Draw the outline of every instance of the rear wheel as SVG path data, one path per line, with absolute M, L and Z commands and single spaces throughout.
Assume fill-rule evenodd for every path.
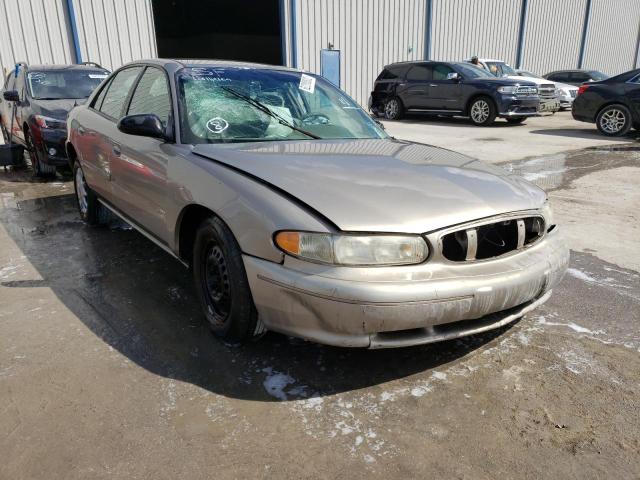
M 224 223 L 216 217 L 210 217 L 203 221 L 196 232 L 193 253 L 193 272 L 196 289 L 206 318 L 214 334 L 225 340 L 235 342 L 243 342 L 260 335 L 264 330 L 259 320 L 253 301 L 242 258 L 241 251 L 232 233 Z
M 469 115 L 471 120 L 475 125 L 482 126 L 487 126 L 492 124 L 495 120 L 497 114 L 495 105 L 491 98 L 483 96 L 475 99 L 471 104 L 469 108 Z
M 507 122 L 511 124 L 520 124 L 524 122 L 525 118 L 526 117 L 518 117 L 514 118 L 506 118 Z
M 400 99 L 396 97 L 394 97 L 388 100 L 387 100 L 384 106 L 384 114 L 386 119 L 392 120 L 396 120 L 402 117 L 404 112 L 404 108 Z
M 599 131 L 606 136 L 618 136 L 626 134 L 631 127 L 632 122 L 630 110 L 622 104 L 613 104 L 605 107 L 599 112 L 596 118 L 596 124 Z
M 82 220 L 92 226 L 101 225 L 107 223 L 109 219 L 109 213 L 106 208 L 100 204 L 96 195 L 87 184 L 85 179 L 83 170 L 78 161 L 76 161 L 73 168 L 74 186 L 79 213 Z
M 31 136 L 29 132 L 25 130 L 25 142 L 27 146 L 26 150 L 29 156 L 34 173 L 36 177 L 46 178 L 50 178 L 55 176 L 56 172 L 56 167 L 51 165 L 45 164 L 40 161 L 34 144 Z

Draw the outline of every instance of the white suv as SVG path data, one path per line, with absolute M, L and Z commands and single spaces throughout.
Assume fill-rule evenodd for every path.
M 478 58 L 479 66 L 485 69 L 497 77 L 503 77 L 512 78 L 518 80 L 525 80 L 537 84 L 540 100 L 539 112 L 547 112 L 554 113 L 560 109 L 559 92 L 554 83 L 548 80 L 539 78 L 519 75 L 514 69 L 502 60 Z M 470 59 L 465 60 L 471 63 Z

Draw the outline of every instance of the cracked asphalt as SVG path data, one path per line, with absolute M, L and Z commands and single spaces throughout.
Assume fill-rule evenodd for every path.
M 203 325 L 188 271 L 138 233 L 115 221 L 109 228 L 90 228 L 79 222 L 69 177 L 46 182 L 35 180 L 27 170 L 0 172 L 0 479 L 352 478 L 577 478 L 639 478 L 640 466 L 640 150 L 633 138 L 616 146 L 604 145 L 512 160 L 503 165 L 546 188 L 572 252 L 569 272 L 546 304 L 510 327 L 487 334 L 434 345 L 396 350 L 366 351 L 326 347 L 270 333 L 258 342 L 242 347 L 217 342 Z M 492 141 L 496 149 L 505 149 L 504 143 Z

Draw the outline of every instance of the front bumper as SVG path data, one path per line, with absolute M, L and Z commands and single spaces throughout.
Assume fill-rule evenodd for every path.
M 526 97 L 520 97 L 513 95 L 502 95 L 498 100 L 498 116 L 503 117 L 525 117 L 538 115 L 538 110 L 540 101 L 538 96 Z
M 431 343 L 481 332 L 502 326 L 518 318 L 545 301 L 566 270 L 569 258 L 568 249 L 556 228 L 535 245 L 518 253 L 488 261 L 470 262 L 430 262 L 410 267 L 354 268 L 320 266 L 287 257 L 283 265 L 244 255 L 244 262 L 254 301 L 261 319 L 268 329 L 331 345 L 372 348 L 396 347 Z
M 65 144 L 67 137 L 67 130 L 54 130 L 32 129 L 34 145 L 37 151 L 39 161 L 46 164 L 57 166 L 68 166 L 68 161 L 66 153 Z M 50 152 L 51 149 L 55 150 L 56 153 Z

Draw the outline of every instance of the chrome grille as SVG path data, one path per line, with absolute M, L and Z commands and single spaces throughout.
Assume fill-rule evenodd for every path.
M 551 84 L 543 84 L 538 87 L 539 96 L 543 99 L 547 99 L 554 98 L 556 90 L 555 85 Z
M 439 243 L 442 255 L 448 260 L 458 262 L 484 260 L 501 256 L 528 247 L 541 239 L 545 231 L 545 223 L 542 216 L 528 216 L 519 218 L 511 218 L 482 224 L 449 232 L 442 236 Z
M 570 90 L 569 92 L 571 97 L 574 98 L 576 98 L 577 92 L 577 90 Z
M 538 90 L 536 87 L 524 86 L 518 86 L 516 90 L 516 95 L 519 96 L 533 96 L 538 94 Z

